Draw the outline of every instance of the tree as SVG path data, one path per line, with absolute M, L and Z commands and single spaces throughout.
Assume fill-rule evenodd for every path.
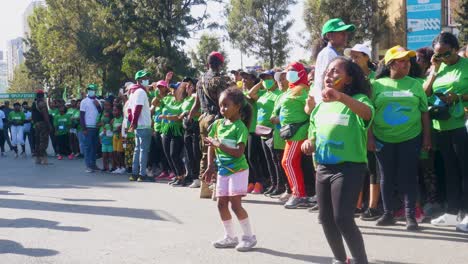
M 289 6 L 296 3 L 296 0 L 231 0 L 226 12 L 227 16 L 227 23 L 226 27 L 230 38 L 237 47 L 248 54 L 253 55 L 259 59 L 267 62 L 270 68 L 285 64 L 287 57 L 287 46 L 289 43 L 289 36 L 288 32 L 293 24 L 293 20 L 288 19 L 289 11 Z
M 192 65 L 197 71 L 198 73 L 202 73 L 206 71 L 207 59 L 209 55 L 212 51 L 218 51 L 222 53 L 225 59 L 224 68 L 227 64 L 227 55 L 221 48 L 221 44 L 218 37 L 204 33 L 201 37 L 195 51 L 190 51 L 189 54 L 191 59 Z
M 371 41 L 374 50 L 384 33 L 388 31 L 388 15 L 386 12 L 389 0 L 306 0 L 303 16 L 310 35 L 309 43 L 313 45 L 313 49 L 317 50 L 322 43 L 321 36 L 321 30 L 324 23 L 331 18 L 341 18 L 347 23 L 352 23 L 356 25 L 356 30 L 352 35 L 352 43 L 361 43 L 366 40 Z M 312 52 L 316 54 L 318 52 Z
M 459 6 L 456 10 L 456 14 L 457 14 L 456 18 L 456 22 L 460 24 L 460 28 L 459 39 L 461 43 L 468 43 L 468 0 L 459 0 Z
M 23 93 L 34 92 L 38 89 L 42 87 L 40 83 L 30 77 L 31 75 L 28 69 L 24 63 L 22 63 L 15 68 L 14 72 L 14 76 L 12 80 L 10 81 L 9 88 L 7 91 L 9 93 Z

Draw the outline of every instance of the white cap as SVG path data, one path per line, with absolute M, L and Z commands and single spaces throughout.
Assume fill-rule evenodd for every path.
M 286 71 L 283 71 L 279 72 L 275 72 L 274 76 L 274 80 L 277 82 L 280 82 L 281 75 L 284 73 L 286 73 Z
M 371 52 L 370 48 L 366 45 L 362 44 L 357 44 L 352 48 L 348 48 L 344 50 L 344 52 L 345 56 L 350 57 L 351 53 L 351 51 L 355 51 L 365 53 L 370 59 L 371 57 Z

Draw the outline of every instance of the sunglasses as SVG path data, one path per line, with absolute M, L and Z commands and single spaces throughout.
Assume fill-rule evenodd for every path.
M 436 54 L 435 53 L 434 58 L 439 59 L 444 59 L 449 58 L 452 54 L 452 52 L 451 51 L 447 51 L 447 52 L 440 54 Z

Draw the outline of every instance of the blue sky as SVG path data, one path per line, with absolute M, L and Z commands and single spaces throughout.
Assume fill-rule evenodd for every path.
M 0 17 L 0 50 L 6 51 L 6 42 L 11 39 L 22 36 L 23 26 L 22 15 L 31 0 L 1 0 Z M 303 1 L 300 0 L 298 4 L 290 8 L 301 14 L 300 17 L 295 18 L 295 23 L 290 34 L 290 38 L 294 41 L 290 44 L 289 61 L 292 61 L 309 57 L 311 53 L 299 47 L 299 43 L 304 41 L 299 37 L 299 33 L 305 31 L 305 26 L 302 19 Z M 231 69 L 235 69 L 240 68 L 241 63 L 240 56 L 240 51 L 233 48 L 228 41 L 225 41 L 221 44 L 228 54 L 230 62 L 229 67 Z M 215 3 L 209 3 L 208 10 L 212 20 L 221 21 L 225 21 L 223 14 L 223 5 Z M 185 50 L 190 50 L 196 47 L 198 40 L 197 40 L 203 32 L 198 32 L 193 34 L 191 39 L 187 39 Z M 254 65 L 257 59 L 244 56 L 244 66 Z M 226 33 L 220 32 L 210 32 L 220 37 L 227 35 Z M 199 14 L 205 9 L 195 9 L 191 11 L 196 15 Z

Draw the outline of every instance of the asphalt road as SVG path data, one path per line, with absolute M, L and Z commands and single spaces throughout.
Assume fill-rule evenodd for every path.
M 316 213 L 309 213 L 305 210 L 286 210 L 274 200 L 260 195 L 249 195 L 244 201 L 258 239 L 257 248 L 252 252 L 240 253 L 230 249 L 221 250 L 211 247 L 211 241 L 222 237 L 223 231 L 214 201 L 198 198 L 198 189 L 174 188 L 164 183 L 129 183 L 125 175 L 95 174 L 85 174 L 82 160 L 52 161 L 54 165 L 43 167 L 34 165 L 31 158 L 14 159 L 10 152 L 8 157 L 0 159 L 0 264 L 54 263 L 58 264 L 93 263 L 129 264 L 166 263 L 174 264 L 185 263 L 222 264 L 237 263 L 331 263 L 331 253 L 318 223 Z M 459 233 L 450 228 L 437 228 L 424 224 L 421 232 L 406 232 L 403 222 L 398 226 L 389 228 L 377 227 L 372 223 L 357 221 L 363 233 L 369 257 L 372 263 L 406 264 L 411 263 L 468 263 L 468 234 Z M 241 232 L 237 222 L 236 229 Z

